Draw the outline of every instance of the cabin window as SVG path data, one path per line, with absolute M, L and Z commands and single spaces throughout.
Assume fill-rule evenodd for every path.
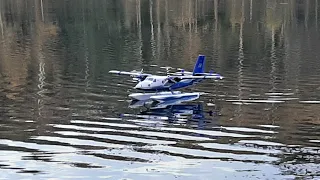
M 154 79 L 153 82 L 156 82 L 156 79 Z

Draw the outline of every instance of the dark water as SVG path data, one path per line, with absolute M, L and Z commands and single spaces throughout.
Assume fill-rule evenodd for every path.
M 315 0 L 293 1 L 267 0 L 263 1 L 245 0 L 174 0 L 105 0 L 50 1 L 46 0 L 1 0 L 0 5 L 0 139 L 0 179 L 192 179 L 320 179 L 320 49 L 319 2 Z M 143 114 L 144 108 L 133 109 L 128 107 L 128 94 L 135 91 L 131 88 L 136 84 L 129 78 L 108 75 L 108 71 L 114 69 L 130 71 L 134 69 L 154 73 L 164 73 L 162 66 L 181 67 L 191 71 L 196 58 L 199 53 L 207 55 L 206 71 L 213 69 L 226 77 L 223 81 L 207 81 L 184 91 L 199 91 L 208 93 L 196 101 L 188 104 L 202 106 L 205 119 L 184 115 L 174 118 L 164 115 L 153 118 L 123 117 L 122 114 Z

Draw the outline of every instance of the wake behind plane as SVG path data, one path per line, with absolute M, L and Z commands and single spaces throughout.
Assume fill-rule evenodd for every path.
M 186 72 L 183 70 L 180 72 L 173 73 L 172 75 L 157 75 L 149 74 L 141 72 L 131 72 L 112 70 L 108 72 L 120 75 L 127 75 L 131 76 L 134 80 L 138 80 L 138 84 L 134 88 L 138 90 L 141 90 L 145 92 L 152 92 L 171 91 L 172 94 L 174 94 L 173 90 L 184 88 L 198 83 L 205 79 L 223 79 L 223 77 L 219 74 L 211 72 L 207 73 L 204 72 L 205 62 L 205 55 L 199 55 L 196 62 L 194 66 L 193 72 Z

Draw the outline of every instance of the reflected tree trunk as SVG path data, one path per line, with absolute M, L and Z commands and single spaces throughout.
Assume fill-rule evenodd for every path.
M 214 11 L 215 25 L 215 31 L 217 29 L 218 21 L 218 0 L 214 0 Z
M 189 26 L 189 44 L 188 42 L 189 46 L 189 52 L 192 52 L 192 12 L 191 8 L 194 6 L 192 6 L 192 2 L 191 2 L 192 0 L 189 0 L 188 9 L 189 9 L 188 14 L 189 20 L 188 18 L 189 22 L 188 20 Z
M 2 10 L 0 10 L 0 24 L 1 32 L 2 38 L 4 34 L 4 30 L 2 18 Z
M 242 5 L 241 18 L 240 22 L 239 39 L 239 44 L 238 55 L 239 53 L 238 60 L 239 64 L 238 68 L 239 86 L 239 99 L 242 99 L 242 95 L 243 75 L 243 61 L 244 57 L 243 46 L 243 35 L 244 17 L 244 0 L 242 0 Z
M 242 100 L 243 96 L 242 88 L 243 86 L 243 62 L 244 58 L 243 43 L 243 34 L 244 18 L 244 0 L 242 0 L 241 17 L 240 22 L 239 39 L 239 44 L 238 55 L 239 53 L 238 60 L 238 89 L 239 93 L 238 96 L 239 100 Z M 242 115 L 241 113 L 242 109 L 242 105 L 241 104 L 238 107 L 238 109 L 236 111 L 239 119 Z M 241 121 L 238 122 L 241 123 Z
M 161 28 L 160 24 L 161 26 L 160 17 L 160 1 L 162 0 L 157 0 L 157 59 L 158 63 L 160 59 L 160 55 L 161 39 Z
M 151 34 L 151 40 L 150 42 L 151 44 L 152 55 L 154 58 L 155 54 L 154 48 L 155 46 L 154 31 L 154 27 L 153 16 L 153 0 L 149 0 L 149 6 L 150 20 L 151 30 L 150 28 Z
M 252 8 L 253 4 L 253 0 L 250 0 L 250 23 L 252 20 L 252 10 L 253 6 Z
M 214 58 L 217 53 L 218 55 L 218 51 L 217 50 L 215 50 L 219 48 L 218 41 L 219 36 L 218 31 L 218 0 L 214 0 L 214 17 L 215 21 L 214 26 L 213 41 L 214 43 L 213 52 L 213 56 Z
M 136 0 L 136 11 L 137 17 L 136 22 L 138 29 L 139 48 L 140 62 L 142 62 L 142 41 L 143 43 L 142 38 L 142 32 L 141 17 L 141 0 Z
M 43 0 L 40 0 L 41 5 L 40 3 L 41 7 L 41 12 L 42 22 L 44 22 L 44 18 L 43 5 Z
M 185 19 L 184 18 L 186 17 L 185 12 L 185 6 L 183 6 L 181 14 L 182 27 L 185 32 L 186 32 Z
M 169 18 L 168 11 L 169 9 L 168 4 L 168 0 L 165 0 L 165 26 L 164 30 L 166 33 L 166 40 L 167 46 L 166 44 L 168 56 L 166 57 L 170 57 L 170 51 L 169 51 L 171 47 L 170 46 L 171 42 L 170 41 L 169 23 Z
M 276 89 L 275 85 L 276 75 L 275 77 L 276 65 L 276 61 L 275 44 L 275 32 L 274 28 L 272 29 L 271 42 L 272 40 L 271 45 L 271 72 L 270 71 L 271 77 L 271 83 L 272 87 L 271 92 L 272 92 Z
M 271 87 L 271 92 L 275 92 L 276 88 L 276 82 L 275 84 L 276 78 L 276 66 L 277 68 L 276 59 L 277 61 L 276 56 L 275 50 L 276 52 L 275 45 L 275 30 L 273 27 L 272 31 L 271 40 L 271 72 L 270 71 L 271 77 L 271 83 L 272 89 Z M 271 106 L 271 110 L 269 116 L 268 114 L 268 119 L 270 122 L 270 118 L 273 125 L 275 122 L 275 118 L 273 116 L 275 113 L 276 108 L 275 103 L 272 103 Z
M 90 82 L 89 76 L 90 78 L 90 68 L 89 59 L 88 44 L 87 46 L 88 40 L 87 35 L 87 31 L 85 23 L 85 15 L 84 11 L 85 11 L 84 1 L 82 1 L 82 17 L 83 33 L 83 39 L 84 51 L 85 67 L 85 77 L 86 87 L 85 89 L 86 93 L 89 86 Z
M 309 4 L 310 4 L 309 0 L 305 0 L 305 17 L 304 15 L 305 19 L 304 21 L 305 25 L 305 28 L 308 28 L 309 12 Z
M 188 16 L 189 30 L 190 35 L 191 34 L 192 28 L 192 8 L 191 10 L 192 6 L 193 8 L 191 0 L 187 1 L 189 2 L 188 5 Z
M 34 1 L 35 7 L 35 12 L 34 10 L 35 16 L 35 23 L 37 34 L 34 40 L 34 49 L 36 50 L 35 55 L 37 57 L 38 61 L 38 66 L 39 70 L 38 75 L 38 81 L 39 81 L 38 85 L 38 89 L 39 89 L 37 93 L 39 95 L 38 102 L 38 114 L 41 118 L 42 114 L 42 110 L 44 107 L 44 103 L 43 103 L 45 95 L 44 94 L 46 90 L 44 87 L 45 83 L 46 76 L 45 67 L 45 58 L 44 58 L 42 46 L 43 42 L 43 34 L 44 26 L 42 16 L 40 21 L 39 15 L 43 13 L 42 12 L 42 0 L 40 2 L 40 7 L 39 6 L 39 2 L 40 1 L 36 0 Z M 40 8 L 40 12 L 39 11 Z
M 291 16 L 290 21 L 292 25 L 292 27 L 297 26 L 296 20 L 295 16 L 296 18 L 295 8 L 296 10 L 296 2 L 294 1 L 289 1 L 290 14 Z
M 315 0 L 315 16 L 316 28 L 318 31 L 318 0 Z
M 194 27 L 196 34 L 197 32 L 197 28 L 198 24 L 197 24 L 198 10 L 198 0 L 196 0 L 195 4 L 194 15 L 192 16 L 194 21 L 194 25 L 195 23 Z

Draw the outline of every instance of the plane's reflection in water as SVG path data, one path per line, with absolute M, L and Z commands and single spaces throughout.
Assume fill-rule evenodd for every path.
M 201 129 L 204 128 L 209 118 L 211 124 L 217 118 L 217 114 L 215 110 L 204 110 L 204 103 L 200 102 L 182 102 L 178 99 L 172 101 L 168 102 L 167 101 L 165 106 L 164 103 L 160 103 L 145 101 L 139 101 L 135 100 L 130 102 L 129 108 L 138 108 L 143 109 L 139 113 L 135 114 L 121 114 L 121 117 L 142 119 L 158 121 L 168 121 L 168 123 L 173 123 L 181 121 L 187 122 L 196 122 L 197 128 Z

